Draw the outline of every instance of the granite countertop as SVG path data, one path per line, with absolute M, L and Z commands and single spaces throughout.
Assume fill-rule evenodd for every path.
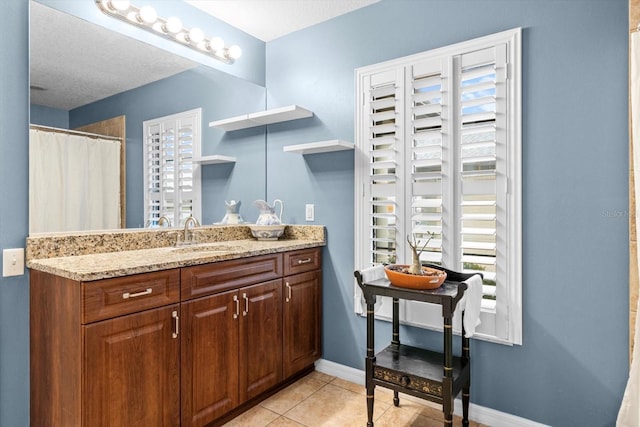
M 31 246 L 30 252 L 37 256 L 28 256 L 27 267 L 78 281 L 89 281 L 182 267 L 253 256 L 324 246 L 325 242 L 323 229 L 315 229 L 308 227 L 296 229 L 292 227 L 291 232 L 287 233 L 287 238 L 273 241 L 261 241 L 251 238 L 206 240 L 196 245 L 174 247 L 170 246 L 154 247 L 138 249 L 135 245 L 131 248 L 131 241 L 122 247 L 112 246 L 102 251 L 90 250 L 79 250 L 77 246 L 77 236 L 67 236 L 69 251 L 60 250 L 59 240 L 53 246 L 51 239 L 34 238 L 26 244 Z M 88 239 L 84 234 L 81 239 Z M 50 250 L 55 245 L 55 251 Z

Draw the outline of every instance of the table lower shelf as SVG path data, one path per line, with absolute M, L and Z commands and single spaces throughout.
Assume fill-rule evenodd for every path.
M 463 363 L 462 358 L 454 356 L 452 361 L 453 375 L 450 381 L 444 375 L 444 354 L 401 344 L 396 350 L 392 344 L 376 355 L 373 365 L 373 380 L 375 384 L 432 401 L 438 403 L 442 403 L 445 397 L 456 397 L 464 385 L 469 379 L 469 362 Z M 446 392 L 445 387 L 451 387 L 451 394 Z

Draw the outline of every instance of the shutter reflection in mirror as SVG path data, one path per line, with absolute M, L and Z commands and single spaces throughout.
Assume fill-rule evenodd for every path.
M 200 137 L 201 109 L 196 109 L 144 122 L 145 137 L 145 186 L 146 190 L 145 201 L 145 216 L 146 224 L 150 226 L 158 225 L 159 218 L 163 216 L 167 218 L 173 226 L 181 226 L 190 215 L 200 219 L 200 173 L 198 164 L 194 161 L 200 148 Z

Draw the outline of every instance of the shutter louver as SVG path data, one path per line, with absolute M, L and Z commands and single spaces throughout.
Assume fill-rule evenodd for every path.
M 441 60 L 413 65 L 409 78 L 411 85 L 410 123 L 409 128 L 411 132 L 408 163 L 410 167 L 410 192 L 407 197 L 411 204 L 410 232 L 412 238 L 417 240 L 418 247 L 422 248 L 429 239 L 432 238 L 420 256 L 421 261 L 431 263 L 442 264 L 443 199 L 444 195 L 443 184 L 443 116 L 445 86 Z

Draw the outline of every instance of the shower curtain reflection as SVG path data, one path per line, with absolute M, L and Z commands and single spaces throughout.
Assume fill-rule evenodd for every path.
M 107 137 L 102 138 L 76 132 L 60 132 L 60 130 L 46 130 L 40 127 L 32 127 L 30 131 L 29 164 L 29 233 L 106 229 L 120 228 L 120 141 Z

